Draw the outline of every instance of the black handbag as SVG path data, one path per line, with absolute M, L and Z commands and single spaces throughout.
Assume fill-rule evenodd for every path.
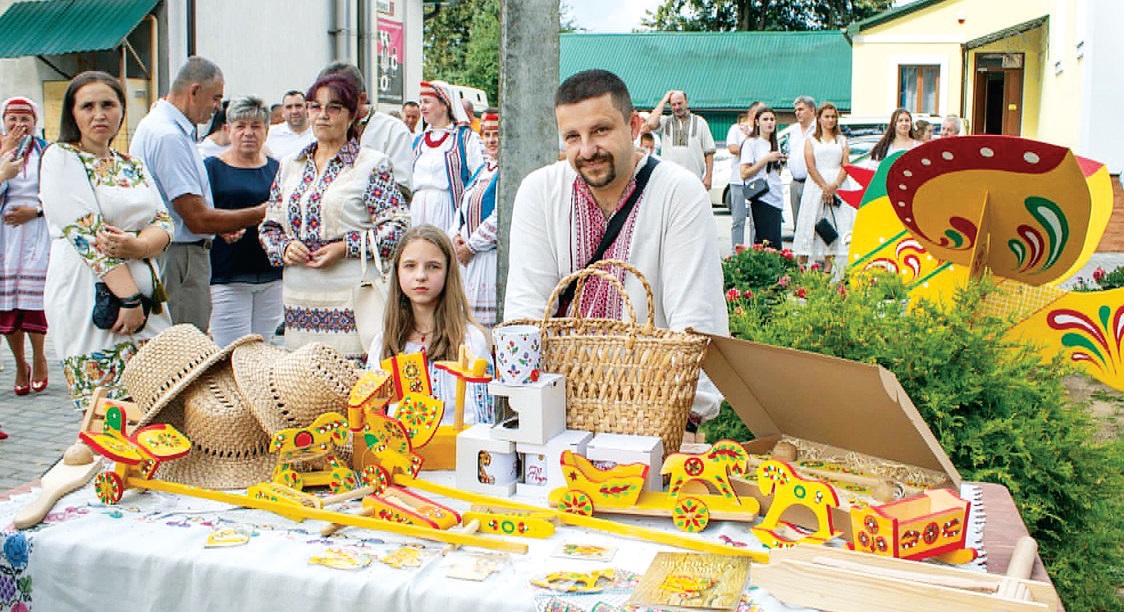
M 745 184 L 743 191 L 743 195 L 747 202 L 751 201 L 768 191 L 769 187 L 768 182 L 766 178 L 756 178 Z
M 834 208 L 833 204 L 826 207 L 831 217 L 831 221 L 825 216 L 818 221 L 815 226 L 815 233 L 822 239 L 825 244 L 830 245 L 839 237 L 838 231 L 835 223 Z
M 99 329 L 108 330 L 112 329 L 118 318 L 120 309 L 123 301 L 113 293 L 104 282 L 95 282 L 95 299 L 91 317 L 94 325 Z M 144 321 L 135 329 L 134 333 L 142 331 L 146 325 L 149 314 L 152 310 L 153 302 L 150 298 L 141 295 L 141 305 L 144 315 Z

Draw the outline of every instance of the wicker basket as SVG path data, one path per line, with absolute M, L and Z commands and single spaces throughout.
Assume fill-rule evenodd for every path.
M 528 319 L 508 322 L 503 325 L 538 325 L 542 331 L 543 371 L 562 374 L 567 378 L 567 428 L 586 431 L 660 436 L 666 455 L 679 450 L 695 393 L 699 372 L 708 342 L 704 335 L 660 329 L 654 326 L 654 302 L 650 284 L 634 266 L 620 260 L 603 260 L 562 279 L 551 294 L 542 321 Z M 586 281 L 594 276 L 604 279 L 617 289 L 632 320 L 582 318 L 578 308 Z M 638 324 L 635 310 L 622 283 L 605 268 L 617 266 L 638 277 L 647 295 L 647 321 L 642 325 Z M 569 318 L 551 318 L 551 313 L 561 294 L 572 281 L 577 282 Z

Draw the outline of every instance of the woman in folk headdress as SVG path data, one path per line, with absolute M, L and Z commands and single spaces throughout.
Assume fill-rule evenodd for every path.
M 465 291 L 474 316 L 478 323 L 489 329 L 496 324 L 496 273 L 497 269 L 496 232 L 496 192 L 499 173 L 499 117 L 495 114 L 484 114 L 481 124 L 481 134 L 486 160 L 476 171 L 465 190 L 458 217 L 458 223 L 453 242 L 458 261 L 465 266 Z
M 43 299 L 50 246 L 48 230 L 39 201 L 39 159 L 47 143 L 37 135 L 38 109 L 28 98 L 14 97 L 3 102 L 0 110 L 3 120 L 3 136 L 0 140 L 0 273 L 0 333 L 4 334 L 16 363 L 14 389 L 16 395 L 26 395 L 31 391 L 42 392 L 48 385 L 48 364 L 44 349 L 47 327 Z M 25 358 L 25 336 L 30 340 L 33 354 L 30 365 Z
M 412 226 L 431 224 L 445 231 L 455 231 L 456 213 L 471 175 L 484 161 L 480 138 L 467 126 L 470 120 L 448 84 L 441 81 L 421 82 L 420 107 L 427 129 L 414 140 L 413 198 L 411 205 Z

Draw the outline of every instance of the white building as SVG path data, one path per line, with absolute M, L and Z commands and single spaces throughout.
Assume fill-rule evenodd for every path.
M 0 63 L 0 99 L 22 94 L 42 104 L 48 139 L 57 134 L 61 98 L 67 81 L 82 70 L 98 69 L 126 78 L 130 97 L 127 124 L 134 127 L 154 100 L 166 93 L 172 78 L 189 55 L 200 55 L 218 63 L 225 75 L 225 97 L 254 94 L 271 103 L 279 103 L 285 90 L 306 90 L 323 66 L 337 59 L 357 64 L 366 76 L 368 93 L 385 110 L 397 109 L 403 100 L 416 99 L 422 74 L 423 0 L 0 0 Z

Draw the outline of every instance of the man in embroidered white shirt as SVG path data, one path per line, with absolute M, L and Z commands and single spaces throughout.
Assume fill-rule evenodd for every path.
M 555 113 L 566 159 L 532 172 L 521 184 L 515 199 L 510 235 L 511 245 L 504 315 L 506 320 L 542 316 L 552 290 L 563 277 L 588 265 L 612 218 L 635 191 L 637 174 L 651 157 L 633 146 L 642 122 L 633 108 L 627 87 L 615 74 L 602 70 L 591 70 L 572 75 L 559 87 L 555 100 Z M 688 328 L 723 335 L 729 334 L 717 237 L 708 194 L 698 178 L 674 163 L 658 162 L 615 239 L 600 259 L 624 259 L 639 269 L 653 288 L 655 326 L 676 330 Z M 627 318 L 621 299 L 605 280 L 590 280 L 578 306 L 587 317 Z M 706 377 L 701 377 L 693 411 L 704 420 L 717 415 L 720 396 Z M 648 316 L 644 289 L 637 279 L 616 268 L 615 275 L 622 280 L 640 321 Z
M 661 158 L 679 164 L 700 178 L 706 190 L 711 189 L 713 165 L 716 146 L 708 124 L 705 119 L 690 112 L 685 91 L 669 90 L 652 111 L 646 121 L 647 126 L 654 131 L 658 131 L 662 141 L 660 152 Z M 670 104 L 672 115 L 668 116 L 661 115 L 666 104 Z

